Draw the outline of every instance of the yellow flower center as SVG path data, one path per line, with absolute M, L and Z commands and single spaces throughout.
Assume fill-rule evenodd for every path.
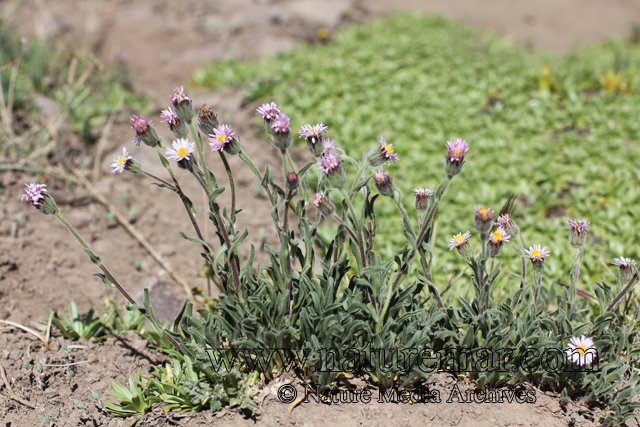
M 461 154 L 461 150 L 454 150 L 454 155 L 458 155 Z
M 576 350 L 580 355 L 584 355 L 586 353 L 587 349 L 585 345 L 580 345 L 575 348 L 575 352 Z
M 537 258 L 541 257 L 541 251 L 536 249 L 531 252 L 532 257 L 536 257 Z
M 389 145 L 385 145 L 385 148 L 384 146 L 385 151 L 389 154 L 393 154 L 394 152 L 393 148 Z
M 459 242 L 463 241 L 464 237 L 460 234 L 455 236 L 454 235 L 454 239 L 456 243 L 461 243 Z
M 500 232 L 496 230 L 493 235 L 494 240 L 499 241 L 502 239 L 502 236 Z
M 479 211 L 480 214 L 482 215 L 486 215 L 488 213 L 488 209 L 486 208 L 481 208 Z
M 117 161 L 118 165 L 120 165 L 121 166 L 125 164 L 125 159 L 122 157 L 120 157 Z
M 181 158 L 184 158 L 188 156 L 188 152 L 186 148 L 182 147 L 177 151 L 177 156 Z
M 220 135 L 219 134 L 217 138 L 220 143 L 224 143 L 226 139 L 226 136 L 223 134 Z

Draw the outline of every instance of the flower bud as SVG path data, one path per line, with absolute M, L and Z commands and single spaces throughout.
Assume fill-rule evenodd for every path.
M 322 215 L 327 216 L 331 216 L 335 210 L 335 205 L 327 198 L 321 194 L 316 194 L 312 202 L 321 213 Z
M 21 200 L 30 202 L 36 209 L 45 214 L 53 214 L 58 212 L 58 209 L 55 200 L 48 194 L 44 184 L 30 183 L 25 185 L 25 194 L 22 195 Z
M 160 115 L 163 119 L 163 123 L 164 122 L 168 124 L 171 132 L 177 138 L 186 138 L 189 132 L 189 130 L 186 123 L 179 118 L 174 110 L 170 107 L 167 109 L 162 111 Z
M 462 171 L 465 162 L 464 159 L 466 153 L 469 149 L 468 144 L 464 141 L 460 139 L 457 139 L 453 141 L 448 141 L 446 145 L 447 151 L 447 155 L 445 159 L 445 171 L 450 178 L 458 174 Z
M 184 94 L 184 89 L 181 85 L 181 87 L 174 90 L 174 94 L 170 98 L 173 105 L 175 109 L 177 115 L 182 121 L 186 123 L 190 123 L 195 113 L 193 105 L 192 100 Z
M 433 195 L 436 191 L 426 188 L 417 188 L 413 190 L 413 191 L 416 196 L 415 205 L 415 209 L 420 212 L 427 210 L 429 203 L 429 196 Z
M 482 233 L 486 233 L 490 231 L 493 225 L 492 218 L 494 211 L 489 208 L 482 208 L 478 205 L 474 205 L 474 216 L 475 226 L 478 231 Z
M 290 190 L 294 190 L 298 188 L 299 184 L 299 178 L 297 173 L 293 172 L 289 172 L 286 177 L 286 187 Z
M 283 113 L 279 113 L 273 121 L 272 120 L 271 126 L 272 144 L 277 148 L 281 150 L 286 150 L 290 146 L 292 141 L 290 129 L 290 119 L 287 115 Z
M 160 138 L 151 121 L 148 121 L 144 116 L 140 115 L 138 116 L 134 115 L 130 120 L 132 126 L 136 132 L 136 136 L 135 136 L 132 141 L 138 148 L 141 142 L 142 142 L 151 147 L 155 147 L 160 144 Z
M 499 255 L 502 246 L 504 242 L 508 242 L 511 236 L 509 235 L 503 227 L 498 227 L 495 231 L 489 234 L 488 248 L 490 257 L 495 257 Z
M 612 264 L 619 266 L 619 273 L 620 279 L 623 284 L 627 284 L 631 279 L 634 273 L 635 264 L 635 260 L 630 258 L 620 257 L 618 258 L 614 258 Z
M 582 219 L 583 220 L 577 220 L 575 221 L 569 220 L 567 224 L 569 225 L 570 231 L 570 245 L 575 248 L 580 248 L 584 246 L 586 238 L 586 231 L 590 226 L 590 222 L 586 220 Z
M 214 134 L 214 129 L 218 127 L 219 123 L 216 115 L 211 108 L 204 104 L 200 109 L 198 113 L 198 124 L 199 128 L 204 134 L 209 135 Z
M 322 156 L 320 163 L 319 168 L 322 172 L 324 172 L 328 180 L 332 187 L 339 189 L 343 188 L 346 183 L 346 175 L 341 165 L 342 162 L 338 156 L 332 153 L 328 153 Z
M 505 214 L 497 216 L 497 222 L 493 224 L 503 227 L 505 230 L 511 237 L 515 238 L 520 234 L 520 230 L 516 223 L 512 220 L 510 214 Z
M 384 135 L 379 140 L 380 145 L 377 151 L 369 158 L 369 162 L 370 166 L 375 167 L 379 166 L 386 162 L 390 165 L 391 161 L 397 164 L 398 157 L 396 153 L 395 155 L 392 146 L 394 144 L 387 144 Z
M 384 171 L 382 167 L 378 170 L 373 170 L 373 179 L 377 189 L 383 195 L 389 197 L 393 197 L 395 190 L 395 184 L 393 180 L 389 174 Z
M 299 131 L 300 137 L 304 137 L 308 147 L 309 151 L 316 157 L 321 155 L 324 149 L 324 140 L 322 135 L 328 128 L 322 123 L 312 126 L 308 124 L 301 127 Z

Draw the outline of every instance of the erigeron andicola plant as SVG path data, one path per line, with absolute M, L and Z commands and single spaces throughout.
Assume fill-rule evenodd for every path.
M 216 375 L 221 358 L 257 379 L 268 381 L 290 366 L 321 389 L 335 387 L 338 373 L 369 374 L 372 381 L 385 387 L 412 388 L 438 369 L 458 374 L 461 370 L 459 359 L 445 359 L 433 371 L 423 359 L 386 360 L 383 353 L 409 347 L 430 356 L 462 349 L 487 349 L 511 352 L 499 361 L 512 364 L 511 369 L 467 372 L 480 390 L 529 383 L 562 392 L 563 399 L 580 398 L 591 404 L 609 404 L 614 422 L 628 418 L 634 406 L 627 398 L 638 389 L 637 360 L 639 351 L 637 323 L 629 313 L 638 306 L 631 297 L 639 275 L 634 261 L 623 257 L 613 260 L 621 268 L 616 288 L 597 282 L 595 292 L 601 312 L 592 318 L 579 308 L 588 304 L 575 296 L 588 294 L 576 289 L 589 221 L 570 221 L 570 245 L 577 250 L 569 285 L 556 302 L 551 300 L 543 275 L 548 248 L 537 244 L 525 250 L 521 231 L 513 218 L 513 197 L 509 198 L 497 216 L 490 207 L 476 205 L 463 229 L 473 223 L 480 239 L 470 231 L 454 235 L 447 246 L 458 251 L 471 269 L 470 300 L 460 297 L 457 308 L 446 304 L 441 295 L 446 286 L 433 280 L 434 222 L 452 179 L 463 171 L 471 147 L 460 138 L 443 144 L 444 178 L 436 189 L 414 188 L 416 216 L 409 215 L 393 177 L 399 158 L 383 135 L 359 161 L 346 154 L 335 140 L 326 137 L 330 129 L 324 123 L 303 125 L 298 132 L 311 154 L 309 162 L 298 168 L 291 156 L 292 135 L 291 118 L 272 101 L 257 108 L 270 142 L 279 151 L 284 179 L 279 186 L 268 167 L 262 172 L 256 167 L 230 124 L 220 124 L 215 113 L 206 104 L 197 111 L 181 86 L 171 97 L 172 105 L 160 114 L 176 139 L 165 145 L 148 118 L 138 115 L 131 117 L 135 146 L 146 145 L 155 150 L 170 179 L 153 176 L 125 149 L 112 165 L 113 172 L 130 172 L 145 176 L 159 186 L 178 194 L 195 235 L 179 234 L 202 247 L 213 280 L 220 292 L 215 312 L 201 309 L 194 315 L 192 303 L 186 301 L 171 328 L 165 329 L 155 318 L 146 293 L 140 305 L 126 291 L 61 214 L 43 184 L 27 184 L 23 198 L 44 213 L 55 214 L 83 246 L 90 259 L 104 271 L 97 276 L 124 294 L 131 310 L 141 311 L 175 348 L 171 356 L 180 359 L 176 366 L 189 366 L 192 379 L 211 385 L 224 379 Z M 236 229 L 239 197 L 227 155 L 237 155 L 256 178 L 267 196 L 279 248 L 264 245 L 270 260 L 267 266 L 254 266 L 254 250 L 251 246 L 249 260 L 241 266 L 239 250 L 249 231 Z M 375 203 L 383 196 L 392 202 L 400 214 L 406 243 L 396 250 L 393 259 L 383 260 L 377 252 Z M 515 280 L 517 291 L 505 301 L 494 301 L 491 292 L 501 270 L 500 253 L 509 242 L 522 260 L 511 280 Z M 179 185 L 172 164 L 191 172 L 208 198 L 208 217 L 200 216 Z M 317 248 L 318 230 L 328 220 L 338 224 L 330 244 Z M 207 218 L 213 222 L 218 242 L 205 241 L 200 223 Z M 561 370 L 548 370 L 538 363 L 550 354 L 560 354 Z M 205 153 L 219 156 L 225 170 L 210 170 Z M 230 210 L 222 207 L 218 200 L 227 182 L 231 196 Z M 322 356 L 327 347 L 335 350 L 330 363 Z M 248 396 L 236 404 L 255 410 Z M 318 173 L 317 185 L 312 190 L 308 174 Z M 351 351 L 362 351 L 365 356 L 355 364 Z M 175 380 L 169 388 L 195 386 Z M 278 350 L 277 356 L 261 359 L 265 352 Z M 159 390 L 149 385 L 149 393 L 162 394 Z M 202 398 L 190 408 L 202 408 Z M 534 278 L 526 273 L 530 261 Z M 325 254 L 316 262 L 318 248 Z

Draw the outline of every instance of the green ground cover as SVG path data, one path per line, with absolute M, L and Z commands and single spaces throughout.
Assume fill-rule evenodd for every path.
M 290 52 L 254 62 L 232 60 L 210 64 L 194 72 L 194 83 L 215 89 L 231 86 L 242 87 L 247 99 L 275 100 L 292 119 L 292 128 L 298 129 L 301 124 L 324 122 L 338 146 L 357 158 L 383 134 L 399 155 L 400 161 L 388 169 L 406 200 L 413 200 L 411 190 L 416 187 L 435 188 L 443 177 L 444 142 L 462 137 L 471 145 L 464 171 L 453 181 L 440 212 L 435 249 L 434 279 L 440 290 L 465 266 L 459 254 L 448 251 L 446 244 L 453 234 L 471 229 L 476 246 L 479 238 L 473 227 L 473 204 L 481 204 L 498 210 L 511 191 L 520 196 L 514 218 L 522 230 L 524 245 L 542 244 L 550 248 L 552 255 L 546 261 L 545 286 L 554 290 L 546 294 L 560 294 L 557 280 L 567 285 L 573 257 L 564 223 L 569 219 L 587 218 L 593 223 L 578 287 L 591 292 L 593 280 L 615 281 L 613 274 L 602 264 L 609 264 L 614 256 L 639 257 L 637 220 L 640 215 L 638 184 L 640 97 L 640 46 L 623 39 L 610 40 L 564 55 L 533 52 L 510 41 L 445 19 L 417 14 L 399 14 L 366 24 L 347 27 L 338 32 L 327 46 L 303 45 Z M 404 241 L 400 216 L 389 199 L 378 202 L 380 250 L 390 256 Z M 506 245 L 502 255 L 505 265 L 494 296 L 511 295 L 517 282 L 509 278 L 509 271 L 517 272 L 520 265 L 512 248 Z M 457 281 L 446 294 L 448 298 L 473 292 L 466 279 Z

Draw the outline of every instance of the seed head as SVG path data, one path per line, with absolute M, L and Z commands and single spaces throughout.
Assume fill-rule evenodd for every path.
M 211 108 L 204 104 L 200 109 L 198 113 L 198 124 L 199 128 L 204 134 L 209 135 L 214 134 L 214 129 L 218 127 L 219 123 L 216 115 Z

